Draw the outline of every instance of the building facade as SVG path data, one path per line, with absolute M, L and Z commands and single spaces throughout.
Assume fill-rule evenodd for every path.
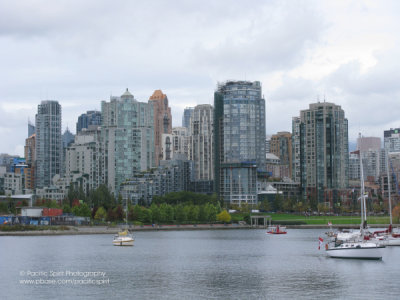
M 385 148 L 387 152 L 400 152 L 400 128 L 392 129 L 392 128 L 389 130 L 385 130 L 384 133 L 384 148 Z
M 161 90 L 155 90 L 153 94 L 149 99 L 149 104 L 153 106 L 154 126 L 154 141 L 155 163 L 157 167 L 162 159 L 162 134 L 171 134 L 172 126 L 172 121 L 171 110 L 168 104 L 168 100 L 167 95 L 163 94 Z
M 175 155 L 180 154 L 184 155 L 187 160 L 189 156 L 188 153 L 188 145 L 189 141 L 188 130 L 186 127 L 173 127 L 172 130 L 172 134 L 162 134 L 162 160 L 169 160 L 173 159 Z
M 301 166 L 300 161 L 301 157 L 300 138 L 300 127 L 301 121 L 300 117 L 293 117 L 292 120 L 292 174 L 292 180 L 297 183 L 301 183 Z
M 38 110 L 35 121 L 36 138 L 35 151 L 36 155 L 35 168 L 35 188 L 42 188 L 51 185 L 52 179 L 56 174 L 61 174 L 62 170 L 62 150 L 63 152 L 61 129 L 62 116 L 61 105 L 56 101 L 49 100 L 47 101 L 42 101 L 40 105 L 38 105 Z
M 82 114 L 78 117 L 78 120 L 76 126 L 76 132 L 77 134 L 84 129 L 87 128 L 92 125 L 96 126 L 100 126 L 101 124 L 101 111 L 97 111 L 93 110 L 95 111 L 87 111 L 86 113 Z
M 348 164 L 349 160 L 348 133 L 348 122 L 341 107 L 332 103 L 325 102 L 319 103 L 309 104 L 309 109 L 300 111 L 300 149 L 301 181 L 301 186 L 306 197 L 317 201 L 318 203 L 325 202 L 324 193 L 325 190 L 346 189 L 348 186 Z
M 182 120 L 182 127 L 189 129 L 190 123 L 190 119 L 193 113 L 194 109 L 193 107 L 186 107 L 184 110 Z
M 210 181 L 214 179 L 214 164 L 213 141 L 213 106 L 206 104 L 201 105 L 197 105 L 194 109 L 190 122 L 190 127 L 189 160 L 192 160 L 194 164 L 194 174 L 195 180 L 202 181 Z
M 270 145 L 270 152 L 278 157 L 279 157 L 281 166 L 282 165 L 286 165 L 289 171 L 288 177 L 291 178 L 292 176 L 292 163 L 293 165 L 292 156 L 292 134 L 289 132 L 278 132 L 277 134 L 273 135 L 272 134 Z
M 111 97 L 110 102 L 102 101 L 101 107 L 102 115 L 101 140 L 102 158 L 102 171 L 104 175 L 104 182 L 110 189 L 114 193 L 118 194 L 120 186 L 124 181 L 133 177 L 136 173 L 147 170 L 155 166 L 154 141 L 154 125 L 153 105 L 146 103 L 138 102 L 128 90 L 120 97 Z
M 260 82 L 238 81 L 228 81 L 219 85 L 214 94 L 214 137 L 215 177 L 214 188 L 220 198 L 229 203 L 241 205 L 242 203 L 257 204 L 257 184 L 258 174 L 262 172 L 266 173 L 265 144 L 266 137 L 265 130 L 265 101 L 262 97 L 261 86 Z
M 95 189 L 104 182 L 103 172 L 101 166 L 101 139 L 100 141 L 101 134 L 100 127 L 91 130 L 85 129 L 79 132 L 75 137 L 74 143 L 73 143 L 66 149 L 65 170 L 65 176 L 69 182 L 73 184 L 77 191 L 80 186 L 86 194 L 91 190 Z

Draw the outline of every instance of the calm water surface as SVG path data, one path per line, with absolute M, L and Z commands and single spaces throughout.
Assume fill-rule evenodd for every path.
M 108 235 L 21 237 L 0 237 L 0 283 L 1 299 L 175 299 L 196 299 L 200 298 L 219 299 L 400 299 L 400 287 L 397 281 L 400 275 L 400 247 L 383 249 L 383 261 L 341 260 L 326 257 L 323 250 L 318 251 L 318 236 L 324 237 L 324 230 L 292 230 L 288 231 L 287 235 L 268 236 L 261 230 L 180 231 L 172 232 L 136 232 L 135 247 L 116 247 L 112 245 L 112 236 Z M 70 273 L 66 276 L 66 271 L 75 272 L 105 272 L 104 277 L 96 277 L 92 274 L 86 273 L 87 277 L 81 277 L 82 273 Z M 42 283 L 37 282 L 28 284 L 20 280 L 33 280 L 41 279 Z M 28 272 L 47 272 L 46 275 L 27 275 Z M 68 279 L 82 280 L 74 283 L 56 281 Z M 50 276 L 51 272 L 60 272 L 58 276 Z M 89 283 L 86 279 L 94 280 Z

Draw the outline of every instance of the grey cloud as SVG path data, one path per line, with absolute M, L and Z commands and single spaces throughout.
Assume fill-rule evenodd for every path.
M 217 46 L 210 49 L 206 47 L 200 47 L 196 49 L 197 53 L 197 58 L 200 63 L 227 71 L 238 70 L 248 71 L 257 73 L 264 72 L 270 72 L 276 70 L 287 70 L 302 62 L 306 54 L 306 49 L 312 48 L 319 39 L 322 33 L 326 28 L 326 24 L 316 13 L 312 8 L 311 2 L 308 6 L 295 5 L 291 2 L 283 2 L 274 9 L 267 5 L 258 8 L 251 16 L 238 14 L 235 19 L 231 20 L 233 25 L 237 22 L 242 22 L 243 27 L 235 30 L 227 30 L 225 35 L 221 37 L 221 41 Z M 254 19 L 250 22 L 247 18 Z

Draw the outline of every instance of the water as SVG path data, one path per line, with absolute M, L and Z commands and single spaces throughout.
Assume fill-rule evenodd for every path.
M 399 299 L 400 288 L 397 282 L 400 272 L 400 247 L 383 249 L 383 261 L 343 260 L 327 258 L 323 250 L 318 251 L 318 236 L 324 237 L 324 230 L 293 230 L 288 231 L 287 235 L 266 235 L 264 230 L 235 230 L 156 232 L 136 232 L 135 247 L 116 247 L 112 245 L 112 235 L 19 237 L 0 237 L 0 299 L 183 299 L 291 299 Z M 22 283 L 24 279 L 56 280 L 52 283 Z M 67 272 L 104 272 L 105 276 L 96 276 L 88 273 L 86 278 L 77 273 L 71 273 L 67 276 Z M 30 272 L 48 272 L 44 275 L 26 275 Z M 57 280 L 80 280 L 74 283 Z M 61 272 L 57 275 L 51 277 L 51 272 Z M 86 279 L 92 279 L 90 283 L 82 281 Z

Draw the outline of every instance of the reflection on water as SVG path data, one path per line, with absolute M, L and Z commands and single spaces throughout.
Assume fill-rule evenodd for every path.
M 124 298 L 149 299 L 167 298 L 174 299 L 221 298 L 238 299 L 258 299 L 262 298 L 285 299 L 291 298 L 302 299 L 324 298 L 329 299 L 352 298 L 372 298 L 397 299 L 400 292 L 396 280 L 400 274 L 398 267 L 400 255 L 400 248 L 390 248 L 384 249 L 383 261 L 340 260 L 327 258 L 323 250 L 318 251 L 318 236 L 323 236 L 324 230 L 289 230 L 288 235 L 276 236 L 267 236 L 264 230 L 218 230 L 212 231 L 152 232 L 136 232 L 135 247 L 116 247 L 112 245 L 112 236 L 105 235 L 30 237 L 0 237 L 0 268 L 2 275 L 0 286 L 2 291 L 9 291 L 5 299 L 47 299 L 51 298 L 64 299 L 80 298 L 97 299 Z M 58 272 L 67 270 L 85 272 L 106 272 L 105 279 L 109 279 L 109 283 L 27 284 L 19 282 L 23 279 L 35 279 L 20 273 L 28 271 Z M 37 279 L 51 279 L 48 275 Z M 54 279 L 66 279 L 65 275 Z M 88 276 L 86 279 L 100 279 Z

